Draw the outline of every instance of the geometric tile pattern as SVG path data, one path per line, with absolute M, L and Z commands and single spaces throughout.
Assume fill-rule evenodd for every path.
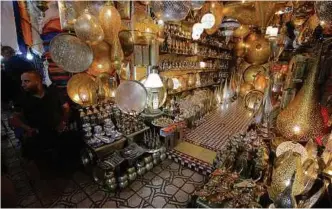
M 205 116 L 204 121 L 197 127 L 191 130 L 186 130 L 188 131 L 185 137 L 185 141 L 214 151 L 219 151 L 225 144 L 229 136 L 233 136 L 234 134 L 239 133 L 247 129 L 252 120 L 252 115 L 249 110 L 246 109 L 241 101 L 236 101 L 228 105 L 227 109 L 222 110 L 220 107 L 215 110 L 209 114 Z
M 158 208 L 164 207 L 175 208 L 186 207 L 190 200 L 195 188 L 202 186 L 205 181 L 205 177 L 192 170 L 186 168 L 179 164 L 167 159 L 147 173 L 130 184 L 126 189 L 113 193 L 106 191 L 100 186 L 95 183 L 89 175 L 82 171 L 77 171 L 66 178 L 43 179 L 33 178 L 34 174 L 34 169 L 29 167 L 20 156 L 20 142 L 14 137 L 13 133 L 9 133 L 7 137 L 2 137 L 2 152 L 5 163 L 8 167 L 8 176 L 15 186 L 17 197 L 17 207 L 41 208 L 48 207 L 54 207 L 58 208 L 69 207 L 91 208 L 100 207 L 112 208 L 116 207 L 139 208 L 151 207 Z
M 201 160 L 193 157 L 181 152 L 174 149 L 172 150 L 167 151 L 167 155 L 169 159 L 174 159 L 172 160 L 180 164 L 185 167 L 187 167 L 195 171 L 204 175 L 208 175 L 211 174 L 213 169 L 212 165 Z

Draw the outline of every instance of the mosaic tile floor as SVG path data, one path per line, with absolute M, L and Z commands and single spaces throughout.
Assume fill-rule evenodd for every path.
M 213 151 L 221 150 L 228 138 L 228 137 L 240 132 L 246 130 L 248 126 L 252 121 L 253 114 L 244 107 L 241 101 L 235 101 L 223 109 L 219 108 L 209 114 L 205 116 L 204 121 L 202 124 L 192 130 L 188 131 L 185 137 L 185 141 Z
M 78 207 L 82 208 L 99 207 L 105 207 L 109 208 L 116 207 L 152 207 L 156 208 L 167 207 L 167 208 L 186 207 L 195 188 L 202 186 L 205 181 L 205 177 L 168 159 L 164 161 L 150 172 L 141 177 L 132 183 L 129 187 L 122 191 L 117 193 L 110 193 L 106 192 L 99 186 L 93 182 L 90 176 L 81 171 L 76 172 L 66 179 L 44 180 L 38 180 L 30 178 L 24 166 L 24 162 L 20 155 L 20 144 L 10 132 L 7 140 L 2 138 L 2 159 L 8 167 L 8 176 L 13 182 L 15 186 L 17 197 L 17 207 Z

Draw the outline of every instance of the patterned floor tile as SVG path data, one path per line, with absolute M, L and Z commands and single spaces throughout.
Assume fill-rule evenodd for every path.
M 83 190 L 78 190 L 78 191 L 70 195 L 64 195 L 62 196 L 62 200 L 72 203 L 76 204 L 82 201 L 87 198 L 87 196 L 84 192 Z
M 203 175 L 196 173 L 194 173 L 190 178 L 191 181 L 198 183 L 204 183 L 205 179 Z
M 73 174 L 73 180 L 78 184 L 83 187 L 92 183 L 93 183 L 93 182 L 92 178 L 88 175 L 86 174 L 81 171 L 78 171 Z
M 195 190 L 195 185 L 188 182 L 187 182 L 181 187 L 181 191 L 182 190 L 189 194 L 193 193 Z
M 104 204 L 109 197 L 108 193 L 104 192 L 105 191 L 98 190 L 98 191 L 91 195 L 90 197 L 94 203 L 98 206 L 100 206 Z
M 77 206 L 76 204 L 77 208 L 88 208 L 95 207 L 95 205 L 91 199 L 89 198 L 87 198 L 85 199 L 77 204 Z M 107 205 L 110 206 L 106 208 L 112 208 L 114 207 L 110 207 L 113 205 Z
M 153 198 L 151 202 L 151 205 L 156 208 L 162 208 L 166 205 L 169 200 L 169 198 L 165 197 L 157 196 Z
M 132 190 L 136 192 L 140 190 L 142 187 L 146 185 L 147 184 L 143 181 L 137 180 L 133 182 L 132 182 L 130 186 L 129 186 Z
M 158 174 L 163 171 L 162 167 L 159 165 L 155 167 L 152 169 L 152 171 L 153 173 Z
M 39 202 L 38 198 L 37 197 L 34 193 L 29 193 L 31 194 L 27 194 L 21 197 L 18 201 L 18 205 L 21 207 L 26 207 L 37 202 Z
M 173 197 L 172 200 L 172 202 L 182 203 L 186 204 L 190 201 L 191 195 L 180 189 Z
M 145 202 L 145 200 L 137 195 L 138 194 L 134 194 L 134 195 L 130 197 L 127 201 L 128 205 L 127 206 L 135 208 L 140 208 L 144 206 Z
M 86 195 L 91 195 L 98 191 L 99 190 L 101 190 L 99 186 L 100 185 L 95 184 L 97 183 L 92 182 L 86 185 L 84 185 L 83 190 L 88 194 Z
M 48 207 L 57 208 L 71 208 L 76 207 L 76 204 L 74 203 L 69 202 L 61 200 L 56 202 L 55 202 L 50 206 Z

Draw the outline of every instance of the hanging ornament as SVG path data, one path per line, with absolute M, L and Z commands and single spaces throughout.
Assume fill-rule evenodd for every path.
M 102 28 L 97 19 L 88 12 L 88 10 L 85 10 L 83 14 L 77 18 L 77 19 L 74 25 L 75 32 L 77 37 L 89 44 L 91 45 L 95 45 L 101 42 L 104 38 L 104 33 Z
M 203 16 L 201 20 L 201 23 L 204 29 L 210 29 L 214 26 L 216 19 L 215 21 L 215 17 L 212 13 L 208 13 L 204 15 Z
M 66 71 L 74 73 L 82 72 L 88 69 L 92 63 L 93 59 L 93 53 L 90 47 L 85 43 L 78 38 L 74 36 L 67 34 L 60 34 L 53 38 L 50 44 L 50 51 L 52 59 L 58 66 L 62 68 Z
M 271 52 L 270 44 L 268 40 L 262 35 L 254 34 L 249 35 L 246 40 L 247 52 L 245 56 L 245 60 L 249 63 L 256 65 L 258 65 L 263 64 L 267 62 L 270 56 Z
M 238 28 L 234 30 L 233 36 L 239 38 L 244 38 L 250 33 L 250 29 L 248 25 L 240 25 L 240 27 L 238 27 Z
M 256 75 L 260 73 L 265 73 L 265 68 L 263 66 L 257 65 L 251 65 L 253 66 L 249 66 L 244 72 L 243 75 L 243 79 L 245 82 L 252 83 L 255 79 Z
M 95 82 L 92 77 L 85 73 L 79 73 L 71 77 L 67 84 L 67 91 L 68 95 L 72 101 L 78 104 L 83 105 L 92 105 L 96 103 L 97 101 L 97 96 L 96 94 L 97 90 L 97 86 Z
M 268 81 L 266 77 L 263 73 L 259 73 L 257 74 L 256 75 L 254 81 L 254 85 L 255 89 L 259 91 L 264 92 L 266 87 L 267 87 L 268 83 Z
M 111 61 L 116 61 L 116 60 L 121 62 L 124 58 L 124 56 L 120 42 L 118 38 L 116 39 L 115 39 L 111 45 L 111 58 L 110 56 Z
M 131 56 L 130 55 L 133 53 L 134 49 L 134 36 L 131 31 L 127 30 L 123 30 L 119 32 L 119 39 L 122 49 L 123 52 L 125 57 Z
M 109 44 L 103 41 L 103 42 L 100 43 L 96 45 L 92 46 L 93 53 L 94 57 L 93 61 L 87 72 L 89 74 L 95 76 L 97 76 L 102 73 L 106 73 L 111 75 L 113 74 L 115 70 L 110 58 L 111 56 L 111 50 Z
M 243 40 L 242 38 L 240 41 L 239 39 L 238 43 L 237 41 L 234 47 L 234 51 L 236 56 L 239 57 L 244 57 L 246 50 L 246 45 L 244 41 Z
M 110 5 L 104 5 L 100 11 L 99 16 L 99 21 L 104 32 L 104 40 L 110 44 L 112 45 L 115 39 L 118 39 L 118 34 L 120 30 L 121 26 L 121 17 L 119 13 L 115 7 Z
M 204 30 L 204 27 L 202 23 L 195 23 L 192 28 L 192 33 L 198 34 L 202 34 Z
M 223 10 L 223 4 L 218 2 L 209 2 L 210 6 L 210 10 L 211 12 L 214 16 L 215 17 L 215 21 L 213 27 L 205 30 L 208 35 L 212 35 L 213 34 L 217 31 L 218 31 L 222 22 L 224 17 Z
M 184 19 L 188 14 L 190 10 L 191 6 L 191 5 L 190 1 L 153 1 L 152 0 L 151 5 L 152 10 L 156 16 L 164 21 L 180 21 Z
M 319 19 L 321 20 L 319 21 L 323 21 L 327 24 L 331 24 L 332 20 L 332 1 L 318 1 L 316 2 L 315 3 L 315 9 Z
M 248 83 L 243 83 L 242 85 L 241 83 L 240 90 L 240 96 L 245 97 L 250 91 L 254 89 L 254 86 L 252 84 Z
M 317 82 L 319 71 L 319 60 L 321 52 L 317 56 L 316 60 L 308 65 L 311 67 L 308 73 L 307 78 L 301 89 L 296 96 L 284 110 L 278 115 L 277 120 L 277 128 L 280 133 L 284 138 L 295 141 L 307 141 L 311 139 L 314 139 L 324 133 L 324 122 L 321 113 L 319 104 L 317 100 Z

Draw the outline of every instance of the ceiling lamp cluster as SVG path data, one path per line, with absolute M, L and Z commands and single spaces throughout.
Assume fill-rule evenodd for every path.
M 211 29 L 214 25 L 216 21 L 215 16 L 211 13 L 207 13 L 201 18 L 201 22 L 200 23 L 196 23 L 193 25 L 192 32 L 192 36 L 193 40 L 198 40 L 205 29 Z

